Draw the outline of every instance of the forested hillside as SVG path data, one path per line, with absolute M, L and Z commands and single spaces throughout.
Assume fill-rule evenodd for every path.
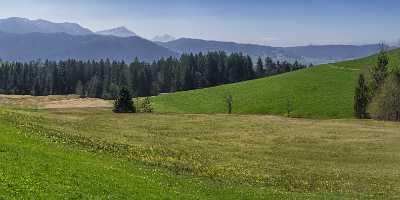
M 172 57 L 151 63 L 142 62 L 137 59 L 131 64 L 127 64 L 122 61 L 118 62 L 109 60 L 89 61 L 70 60 L 55 62 L 51 61 L 22 63 L 18 62 L 5 62 L 0 65 L 0 93 L 7 94 L 32 95 L 38 96 L 49 95 L 78 94 L 83 97 L 92 97 L 108 99 L 114 99 L 122 86 L 128 87 L 135 96 L 153 96 L 161 93 L 165 93 L 209 87 L 229 83 L 233 83 L 282 73 L 296 70 L 307 67 L 298 63 L 291 64 L 287 62 L 274 62 L 268 58 L 263 62 L 260 58 L 255 67 L 250 57 L 242 54 L 232 54 L 228 55 L 223 52 L 211 52 L 207 54 L 184 54 L 178 59 Z

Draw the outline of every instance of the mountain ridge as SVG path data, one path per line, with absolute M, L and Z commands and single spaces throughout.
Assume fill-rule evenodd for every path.
M 290 62 L 299 61 L 306 64 L 316 64 L 329 63 L 346 60 L 354 59 L 371 55 L 377 52 L 381 46 L 377 44 L 367 45 L 317 45 L 286 47 L 275 47 L 256 44 L 245 44 L 234 42 L 228 42 L 212 40 L 207 40 L 187 38 L 182 38 L 171 40 L 173 37 L 165 34 L 151 40 L 146 40 L 147 46 L 154 46 L 154 44 L 161 47 L 152 49 L 158 53 L 149 52 L 149 49 L 140 49 L 144 52 L 148 52 L 149 56 L 141 55 L 147 62 L 152 55 L 154 60 L 160 57 L 160 52 L 166 53 L 161 57 L 167 57 L 184 53 L 194 53 L 214 51 L 224 51 L 228 53 L 236 53 L 240 52 L 251 56 L 255 60 L 259 57 L 270 57 L 276 60 L 285 60 Z M 118 37 L 122 38 L 139 37 L 136 33 L 123 26 L 98 32 L 94 32 L 75 23 L 63 22 L 65 23 L 54 23 L 43 19 L 33 20 L 22 18 L 14 17 L 12 18 L 0 19 L 0 32 L 18 34 L 39 33 L 54 34 L 65 33 L 72 36 L 93 35 L 101 35 L 107 37 Z M 34 46 L 31 50 L 28 43 L 22 51 L 28 55 L 35 55 L 34 51 L 45 51 L 40 45 Z M 8 58 L 16 58 L 20 57 L 24 60 L 27 58 L 35 58 L 24 55 L 17 55 L 21 52 L 14 52 L 15 56 L 5 53 L 7 55 L 0 55 L 3 59 Z M 143 41 L 133 39 L 132 41 L 140 42 L 137 44 L 127 42 L 137 49 L 143 48 Z M 21 36 L 19 41 L 14 41 L 18 44 L 25 40 L 29 41 L 29 38 L 25 38 Z M 111 52 L 110 58 L 120 58 L 125 56 L 118 56 Z M 116 44 L 102 44 L 114 47 L 121 45 L 117 42 Z M 168 41 L 166 42 L 154 41 L 154 39 Z M 54 58 L 46 54 L 44 57 Z M 96 59 L 99 55 L 92 54 Z M 54 49 L 60 50 L 61 46 Z M 109 38 L 108 41 L 116 41 Z M 70 49 L 64 49 L 67 53 Z M 59 43 L 63 40 L 61 37 Z M 49 54 L 55 54 L 50 51 Z M 77 54 L 76 57 L 82 57 Z M 65 56 L 56 56 L 59 57 L 67 57 Z M 27 52 L 30 49 L 31 53 Z M 147 42 L 153 43 L 151 45 Z
M 140 60 L 150 62 L 165 57 L 174 56 L 178 56 L 178 54 L 164 47 L 158 45 L 152 42 L 139 37 L 132 37 L 126 38 L 111 36 L 105 36 L 93 34 L 91 35 L 71 35 L 64 33 L 34 33 L 20 34 L 0 32 L 0 59 L 7 61 L 30 61 L 39 59 L 46 60 L 62 60 L 69 59 L 96 60 L 103 59 L 122 60 L 130 62 L 137 56 Z
M 4 32 L 20 34 L 39 32 L 40 33 L 66 33 L 72 35 L 83 35 L 94 34 L 90 29 L 82 27 L 82 26 L 76 23 L 71 23 L 67 22 L 59 23 L 51 22 L 43 19 L 31 20 L 26 18 L 12 17 L 10 18 L 0 19 L 0 31 Z
M 106 35 L 120 37 L 132 37 L 139 36 L 136 33 L 130 30 L 124 26 L 114 28 L 105 30 L 94 32 L 97 34 L 102 35 Z
M 287 60 L 291 61 L 298 60 L 318 64 L 334 62 L 339 61 L 359 58 L 371 55 L 377 52 L 381 46 L 380 44 L 361 45 L 311 45 L 305 46 L 283 47 L 276 47 L 254 44 L 245 44 L 233 42 L 225 42 L 213 40 L 207 40 L 187 38 L 180 38 L 176 40 L 168 42 L 156 42 L 160 45 L 180 53 L 194 53 L 214 51 L 224 51 L 228 53 L 237 52 L 241 52 L 250 55 L 254 58 L 261 57 L 271 57 L 277 60 Z

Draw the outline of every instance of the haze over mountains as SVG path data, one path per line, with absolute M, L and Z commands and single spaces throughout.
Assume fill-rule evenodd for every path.
M 103 35 L 113 36 L 120 37 L 133 37 L 138 36 L 137 34 L 131 31 L 125 27 L 121 26 L 123 27 L 119 27 L 111 29 L 100 31 L 96 32 L 96 34 Z
M 377 44 L 357 46 L 353 45 L 326 45 L 290 47 L 276 47 L 248 44 L 242 44 L 231 42 L 210 41 L 186 38 L 182 38 L 168 42 L 159 42 L 160 45 L 180 53 L 188 53 L 192 52 L 195 53 L 213 51 L 224 51 L 228 53 L 237 52 L 242 52 L 250 55 L 253 57 L 271 57 L 275 59 L 292 61 L 299 60 L 308 63 L 308 62 L 316 64 L 345 60 L 362 57 L 374 54 L 380 49 L 380 45 Z
M 135 33 L 125 27 L 120 27 L 102 31 L 94 32 L 75 23 L 55 23 L 44 20 L 32 20 L 13 17 L 15 18 L 0 19 L 0 59 L 12 61 L 28 61 L 40 59 L 58 60 L 72 58 L 85 60 L 100 59 L 124 60 L 130 63 L 136 56 L 141 60 L 149 62 L 164 57 L 176 57 L 183 53 L 195 53 L 213 51 L 224 51 L 228 53 L 239 52 L 249 55 L 254 58 L 261 57 L 270 57 L 274 59 L 293 61 L 298 60 L 304 63 L 311 63 L 315 64 L 332 62 L 362 57 L 374 54 L 378 51 L 380 46 L 378 44 L 354 46 L 355 45 L 328 45 L 312 46 L 290 47 L 277 47 L 249 44 L 242 44 L 231 42 L 210 41 L 198 39 L 184 38 L 176 39 L 169 35 L 156 36 L 152 41 L 140 37 Z
M 170 35 L 166 34 L 162 35 L 158 35 L 153 38 L 152 41 L 157 42 L 169 42 L 175 40 L 176 40 L 176 38 Z

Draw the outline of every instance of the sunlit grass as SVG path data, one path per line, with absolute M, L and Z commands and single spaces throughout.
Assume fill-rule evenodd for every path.
M 378 199 L 399 196 L 399 176 L 400 158 L 398 154 L 400 147 L 400 124 L 370 121 L 322 120 L 289 119 L 280 117 L 249 115 L 208 115 L 174 114 L 149 114 L 119 115 L 104 109 L 61 109 L 63 110 L 13 111 L 4 111 L 1 118 L 13 123 L 22 130 L 29 131 L 33 134 L 45 136 L 56 142 L 77 145 L 94 152 L 107 152 L 122 158 L 141 163 L 149 167 L 165 169 L 173 173 L 185 176 L 200 177 L 226 185 L 241 187 L 262 188 L 288 194 L 303 193 L 336 197 L 341 196 Z
M 313 118 L 353 118 L 353 107 L 354 89 L 356 85 L 358 76 L 361 71 L 375 64 L 376 60 L 375 56 L 370 57 L 357 60 L 319 66 L 312 68 L 261 79 L 204 89 L 162 95 L 154 98 L 155 108 L 156 112 L 187 113 L 227 113 L 227 107 L 224 100 L 229 93 L 233 96 L 233 112 L 241 114 L 262 114 L 287 115 L 288 105 L 289 100 L 292 110 L 291 115 L 296 117 Z M 389 52 L 390 58 L 390 68 L 396 67 L 400 66 L 400 49 Z

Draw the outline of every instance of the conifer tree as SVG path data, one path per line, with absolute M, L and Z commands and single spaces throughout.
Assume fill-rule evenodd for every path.
M 382 85 L 388 74 L 388 71 L 387 66 L 389 62 L 389 58 L 388 57 L 387 52 L 382 49 L 378 55 L 377 63 L 371 69 L 370 74 L 371 72 L 372 81 L 371 90 L 372 88 L 372 93 L 375 94 L 375 93 L 380 86 Z
M 136 112 L 136 110 L 133 102 L 132 97 L 129 91 L 126 87 L 122 87 L 122 88 L 118 97 L 115 101 L 114 103 L 114 107 L 113 111 L 116 113 L 132 113 Z
M 368 117 L 367 111 L 367 107 L 369 102 L 369 90 L 363 74 L 360 74 L 358 80 L 358 84 L 355 90 L 354 103 L 354 111 L 355 117 L 359 118 L 360 119 L 364 119 Z

